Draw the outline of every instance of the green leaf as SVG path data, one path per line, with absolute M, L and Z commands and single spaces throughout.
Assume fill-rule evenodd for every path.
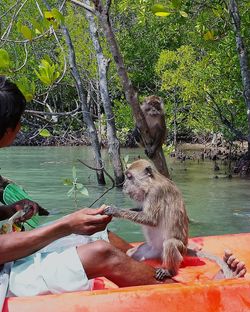
M 22 24 L 19 20 L 16 24 L 18 32 L 21 33 L 21 30 Z
M 74 194 L 75 189 L 73 186 L 67 193 L 68 198 L 69 197 L 72 196 L 73 192 Z
M 5 71 L 8 70 L 9 70 L 10 64 L 10 59 L 9 55 L 7 51 L 3 49 L 0 49 L 0 69 Z
M 32 82 L 26 77 L 21 77 L 16 83 L 18 87 L 21 91 L 25 97 L 27 102 L 29 102 L 34 98 L 35 92 L 35 84 L 33 80 Z
M 214 32 L 212 31 L 207 31 L 203 36 L 203 38 L 207 41 L 211 40 L 209 41 L 211 41 L 215 39 L 214 34 Z
M 64 23 L 64 16 L 55 8 L 54 8 L 50 11 L 45 11 L 44 14 L 45 19 L 52 25 L 54 29 L 58 29 L 59 25 Z
M 34 96 L 33 94 L 29 93 L 24 93 L 26 94 L 23 93 L 27 102 L 31 102 L 33 100 Z
M 221 16 L 221 12 L 218 10 L 214 8 L 212 8 L 212 10 L 214 14 L 216 17 L 220 17 Z
M 21 32 L 24 38 L 25 38 L 31 41 L 32 39 L 32 32 L 26 25 L 22 25 L 21 28 Z
M 88 192 L 87 188 L 84 187 L 81 191 L 80 189 L 80 193 L 85 196 L 89 196 L 89 192 Z
M 51 11 L 53 15 L 56 19 L 58 22 L 59 23 L 64 23 L 64 16 L 55 8 L 54 7 Z
M 34 70 L 35 73 L 40 80 L 47 85 L 50 85 L 54 83 L 54 82 L 60 75 L 59 71 L 56 70 L 56 65 L 50 61 L 44 58 L 44 59 L 41 60 L 41 64 L 39 65 L 38 70 Z
M 175 9 L 179 9 L 182 3 L 182 0 L 172 0 L 172 4 Z
M 126 155 L 124 158 L 124 162 L 127 164 L 129 160 L 129 155 Z
M 79 190 L 83 188 L 83 184 L 80 183 L 76 183 L 75 186 L 77 190 Z
M 34 71 L 37 76 L 44 84 L 49 85 L 50 85 L 51 82 L 50 81 L 48 77 L 44 74 L 38 74 L 40 73 L 36 70 L 34 70 Z
M 170 15 L 172 13 L 167 11 L 169 10 L 163 5 L 161 4 L 156 4 L 154 5 L 153 5 L 151 9 L 153 13 L 157 16 L 165 17 Z
M 187 18 L 188 16 L 188 14 L 184 11 L 179 11 L 180 15 L 183 17 Z
M 72 179 L 66 178 L 63 180 L 63 184 L 67 186 L 72 185 L 73 182 Z
M 46 11 L 44 12 L 44 16 L 47 20 L 51 21 L 49 20 L 54 20 L 55 19 L 54 14 L 50 11 Z
M 39 135 L 41 135 L 43 137 L 50 137 L 51 136 L 50 132 L 46 129 L 43 129 L 39 131 Z
M 43 32 L 43 28 L 42 24 L 38 22 L 38 21 L 33 18 L 30 19 L 30 20 L 32 24 L 34 29 L 35 29 L 35 33 L 38 34 L 44 33 Z

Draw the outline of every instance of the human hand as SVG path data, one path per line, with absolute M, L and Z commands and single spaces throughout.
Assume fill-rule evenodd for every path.
M 102 231 L 106 228 L 107 224 L 112 220 L 112 216 L 103 215 L 104 210 L 108 206 L 104 205 L 103 204 L 100 208 L 94 209 L 88 208 L 84 208 L 69 215 L 63 218 L 64 220 L 70 228 L 70 232 L 72 233 L 79 234 L 84 234 L 91 235 L 97 232 Z
M 13 214 L 18 211 L 22 210 L 26 213 L 24 215 L 16 220 L 14 221 L 19 222 L 23 222 L 29 219 L 36 214 L 41 215 L 39 216 L 49 215 L 49 212 L 37 203 L 28 199 L 23 199 L 10 205 L 10 209 L 14 210 L 13 211 Z

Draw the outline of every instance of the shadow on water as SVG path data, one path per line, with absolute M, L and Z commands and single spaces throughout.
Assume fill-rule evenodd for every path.
M 76 164 L 78 181 L 86 186 L 89 192 L 89 197 L 78 196 L 78 207 L 88 206 L 104 192 L 111 184 L 107 177 L 107 186 L 96 186 L 96 173 L 77 162 L 78 157 L 93 166 L 91 148 L 85 147 L 12 147 L 0 150 L 0 173 L 14 180 L 25 188 L 35 201 L 51 211 L 51 215 L 41 221 L 47 222 L 69 213 L 76 209 L 72 198 L 68 198 L 66 194 L 70 187 L 63 184 L 64 178 L 72 178 L 72 165 Z M 250 232 L 250 181 L 234 178 L 229 180 L 224 178 L 214 179 L 213 162 L 200 162 L 189 160 L 184 164 L 174 159 L 168 159 L 168 165 L 171 170 L 171 176 L 183 193 L 190 219 L 190 236 L 214 235 L 218 234 Z M 130 241 L 143 240 L 139 226 L 125 220 L 113 220 L 109 228 Z M 96 207 L 104 203 L 115 205 L 122 208 L 134 207 L 134 203 L 119 189 L 113 189 L 95 205 Z M 130 154 L 129 163 L 139 156 L 144 157 L 141 149 L 127 149 L 122 151 L 123 156 Z M 104 150 L 105 167 L 112 173 L 111 166 L 107 156 L 108 151 Z

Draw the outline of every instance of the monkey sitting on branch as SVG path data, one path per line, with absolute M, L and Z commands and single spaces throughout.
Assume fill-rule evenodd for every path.
M 167 277 L 171 277 L 176 275 L 185 255 L 195 256 L 205 258 L 216 262 L 221 268 L 224 274 L 225 278 L 234 278 L 233 272 L 224 261 L 217 256 L 208 254 L 202 251 L 198 251 L 187 248 L 188 242 L 188 218 L 184 202 L 181 193 L 175 184 L 157 171 L 153 165 L 147 160 L 141 159 L 132 163 L 125 173 L 125 180 L 123 188 L 124 192 L 138 203 L 138 209 L 119 209 L 113 206 L 108 206 L 104 213 L 115 217 L 127 219 L 143 225 L 142 226 L 146 242 L 134 248 L 128 250 L 127 254 L 138 261 L 157 258 L 161 258 L 163 268 L 156 269 L 155 278 L 160 281 Z
M 145 152 L 148 157 L 151 158 L 153 157 L 157 149 L 162 146 L 166 139 L 167 133 L 164 112 L 164 108 L 162 100 L 160 97 L 153 95 L 145 98 L 141 106 L 141 109 L 148 127 L 149 131 L 150 138 L 152 139 L 152 146 L 146 146 L 141 135 L 140 130 L 137 126 L 133 132 L 133 135 L 137 143 L 145 148 Z

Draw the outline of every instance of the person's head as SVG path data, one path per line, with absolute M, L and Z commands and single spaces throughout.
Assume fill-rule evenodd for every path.
M 0 76 L 0 148 L 11 144 L 20 128 L 20 122 L 21 116 L 25 109 L 26 103 L 25 98 L 21 92 L 15 84 L 11 82 L 3 76 Z

